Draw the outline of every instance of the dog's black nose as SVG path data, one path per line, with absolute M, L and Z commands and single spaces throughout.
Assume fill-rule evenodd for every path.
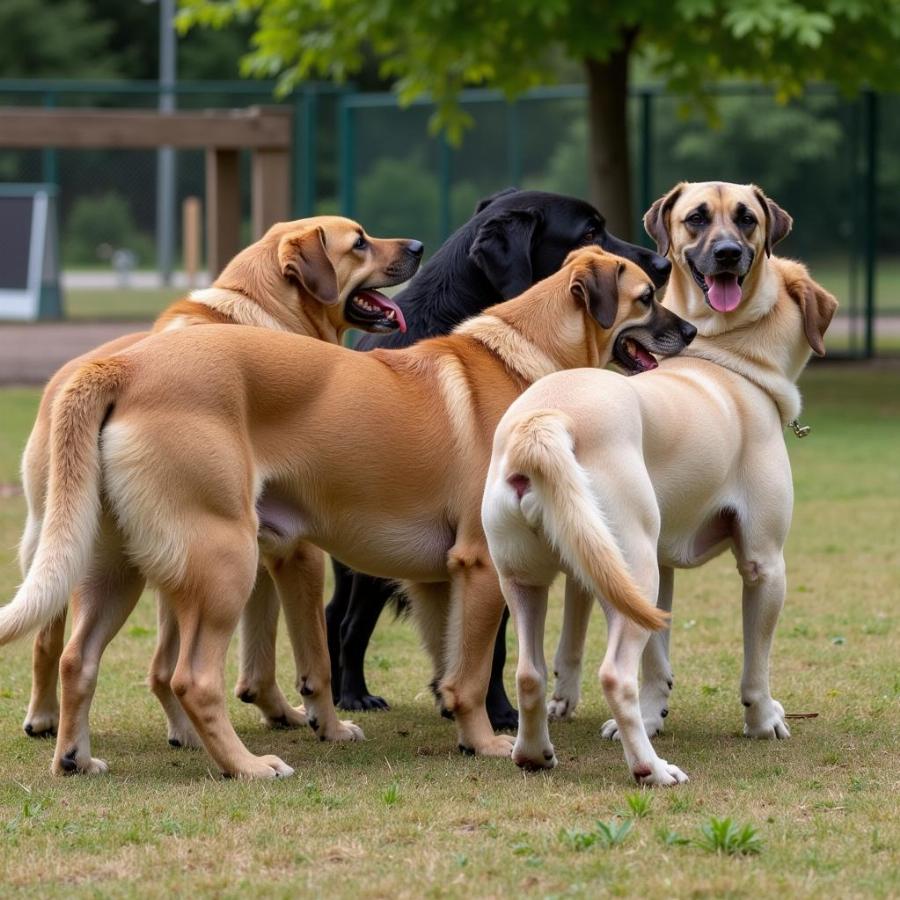
M 680 332 L 686 346 L 689 345 L 697 334 L 697 328 L 689 322 L 685 320 L 681 320 L 679 327 Z
M 740 260 L 742 253 L 742 246 L 735 241 L 725 240 L 716 243 L 713 247 L 713 255 L 716 261 L 722 263 L 735 263 Z
M 425 248 L 421 241 L 413 240 L 408 240 L 405 248 L 407 252 L 416 257 L 421 257 Z
M 668 278 L 672 267 L 671 263 L 666 257 L 656 254 L 652 259 L 652 275 L 656 287 L 662 286 Z

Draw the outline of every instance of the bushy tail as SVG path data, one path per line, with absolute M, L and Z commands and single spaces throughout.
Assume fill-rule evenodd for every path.
M 531 490 L 522 496 L 521 509 L 533 526 L 540 526 L 567 566 L 590 590 L 600 594 L 624 615 L 644 628 L 655 630 L 667 625 L 668 615 L 648 602 L 634 581 L 614 537 L 610 531 L 593 495 L 587 474 L 576 459 L 567 415 L 557 410 L 543 409 L 531 412 L 514 426 L 506 448 L 508 476 L 523 475 L 531 481 Z
M 100 508 L 100 483 L 99 435 L 102 424 L 124 381 L 127 362 L 120 356 L 85 364 L 71 377 L 54 402 L 52 417 L 49 480 L 46 506 L 36 550 L 23 582 L 11 603 L 0 609 L 0 645 L 8 643 L 49 622 L 64 611 L 72 591 L 86 571 L 98 527 Z

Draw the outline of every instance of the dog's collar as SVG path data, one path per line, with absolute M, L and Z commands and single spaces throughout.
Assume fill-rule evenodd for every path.
M 783 427 L 787 427 L 800 416 L 802 404 L 801 395 L 796 385 L 784 376 L 776 372 L 769 372 L 749 359 L 745 360 L 741 359 L 734 353 L 721 350 L 698 336 L 692 345 L 684 349 L 678 356 L 702 359 L 726 369 L 745 378 L 757 386 L 771 398 L 777 408 Z
M 256 301 L 237 291 L 213 286 L 214 287 L 192 291 L 188 296 L 189 300 L 205 305 L 229 317 L 237 324 L 260 327 L 272 330 L 290 332 L 291 329 L 266 312 Z
M 559 371 L 560 366 L 538 347 L 506 321 L 496 316 L 488 314 L 472 318 L 460 325 L 453 333 L 467 336 L 476 339 L 501 359 L 507 367 L 518 374 L 528 383 L 532 383 L 549 374 Z

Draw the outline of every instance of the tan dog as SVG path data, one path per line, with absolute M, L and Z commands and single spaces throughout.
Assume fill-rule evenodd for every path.
M 62 710 L 54 771 L 105 771 L 105 763 L 92 758 L 86 719 L 101 649 L 129 614 L 145 577 L 158 586 L 177 618 L 181 641 L 172 687 L 221 771 L 236 777 L 275 777 L 293 772 L 279 758 L 251 756 L 227 719 L 222 682 L 225 648 L 255 580 L 259 555 L 302 631 L 296 644 L 298 681 L 312 728 L 324 740 L 359 739 L 358 727 L 338 720 L 333 706 L 321 594 L 305 585 L 306 556 L 297 561 L 297 547 L 308 540 L 361 571 L 404 580 L 439 674 L 446 706 L 455 713 L 461 745 L 477 753 L 509 755 L 511 738 L 493 735 L 484 705 L 494 641 L 503 601 L 481 529 L 480 504 L 493 427 L 511 401 L 534 380 L 562 368 L 604 365 L 613 355 L 626 366 L 640 366 L 643 341 L 679 351 L 695 330 L 656 304 L 650 279 L 637 266 L 593 248 L 573 252 L 562 270 L 521 295 L 462 325 L 454 335 L 425 341 L 405 350 L 357 353 L 300 337 L 226 328 L 195 328 L 155 337 L 115 357 L 81 367 L 54 404 L 50 490 L 41 534 L 28 575 L 13 602 L 0 611 L 0 644 L 57 615 L 74 585 L 79 584 L 81 615 L 62 662 Z M 644 623 L 660 624 L 657 611 L 635 598 L 626 611 Z
M 209 289 L 199 290 L 166 308 L 154 324 L 154 333 L 200 324 L 241 324 L 306 335 L 337 344 L 349 326 L 382 333 L 406 327 L 398 307 L 374 288 L 399 283 L 414 275 L 423 251 L 419 241 L 372 239 L 356 221 L 330 215 L 276 224 L 260 239 L 233 258 Z M 126 335 L 74 360 L 61 368 L 47 384 L 23 458 L 22 471 L 29 516 L 19 554 L 23 575 L 29 567 L 44 515 L 49 471 L 51 407 L 60 388 L 81 365 L 111 355 L 137 343 L 150 333 Z M 263 572 L 242 622 L 242 674 L 237 691 L 251 693 L 269 724 L 306 724 L 302 709 L 292 708 L 275 682 L 274 657 L 257 649 L 270 643 L 255 636 L 274 630 L 279 610 L 270 579 Z M 65 610 L 37 635 L 34 643 L 32 694 L 23 729 L 31 736 L 55 734 L 59 717 L 56 684 L 65 631 Z M 164 603 L 159 605 L 159 643 L 149 681 L 167 713 L 169 742 L 176 746 L 201 746 L 193 728 L 168 686 L 178 653 L 178 631 Z
M 656 755 L 647 736 L 661 731 L 672 683 L 667 631 L 652 635 L 619 614 L 616 593 L 634 584 L 663 611 L 671 610 L 674 568 L 696 567 L 727 549 L 734 553 L 743 582 L 745 661 L 740 693 L 745 709 L 745 735 L 761 738 L 789 737 L 783 710 L 770 694 L 768 663 L 774 628 L 786 594 L 783 547 L 792 515 L 792 481 L 782 429 L 800 413 L 800 397 L 795 384 L 811 352 L 824 353 L 823 335 L 838 304 L 798 263 L 770 257 L 771 246 L 789 232 L 791 218 L 753 186 L 709 183 L 680 185 L 654 205 L 644 218 L 647 229 L 674 264 L 664 304 L 697 325 L 699 336 L 683 357 L 665 361 L 654 371 L 630 380 L 605 371 L 554 374 L 529 389 L 514 403 L 498 425 L 483 506 L 485 530 L 506 598 L 517 621 L 520 654 L 517 676 L 521 726 L 512 758 L 525 767 L 551 767 L 557 763 L 549 737 L 544 696 L 546 676 L 542 642 L 548 585 L 561 567 L 576 576 L 567 589 L 564 632 L 556 658 L 557 682 L 553 703 L 556 716 L 570 715 L 578 700 L 583 645 L 593 597 L 598 596 L 609 622 L 609 644 L 599 675 L 614 718 L 604 725 L 603 735 L 620 737 L 629 768 L 638 783 L 667 785 L 687 780 L 683 772 Z M 638 664 L 643 650 L 643 681 L 638 704 Z

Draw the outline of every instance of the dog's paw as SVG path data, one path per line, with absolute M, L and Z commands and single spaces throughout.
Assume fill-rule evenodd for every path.
M 23 730 L 27 736 L 34 738 L 56 737 L 57 732 L 59 716 L 58 709 L 54 712 L 39 712 L 29 713 L 23 724 Z
M 273 755 L 259 756 L 260 757 L 249 755 L 232 769 L 223 773 L 224 778 L 242 780 L 277 779 L 291 777 L 294 773 L 294 769 L 285 763 L 278 757 Z
M 632 770 L 633 777 L 638 784 L 644 786 L 672 786 L 689 782 L 688 776 L 676 766 L 668 763 L 665 759 L 657 758 L 650 763 L 637 763 Z
M 190 723 L 182 724 L 175 726 L 170 723 L 168 729 L 168 745 L 177 749 L 203 749 L 202 741 Z
M 499 734 L 480 741 L 473 746 L 460 742 L 459 749 L 465 755 L 477 755 L 495 757 L 508 757 L 512 754 L 515 737 L 507 734 Z
M 365 737 L 361 728 L 349 720 L 335 720 L 335 725 L 329 729 L 324 729 L 318 735 L 320 740 L 331 742 L 364 741 Z
M 75 749 L 62 756 L 54 758 L 51 768 L 51 774 L 65 776 L 78 774 L 93 775 L 102 775 L 108 773 L 109 769 L 108 764 L 102 759 L 89 757 L 85 758 L 79 758 Z
M 765 740 L 786 739 L 790 738 L 790 731 L 786 723 L 784 709 L 778 701 L 771 700 L 766 703 L 755 703 L 745 708 L 745 721 L 743 733 L 747 737 Z
M 643 721 L 647 736 L 651 738 L 662 733 L 664 725 L 664 720 L 668 713 L 668 709 L 664 709 L 657 714 L 644 714 Z M 620 740 L 619 729 L 615 719 L 608 719 L 601 727 L 600 733 L 602 738 L 609 740 Z
M 285 704 L 278 714 L 263 714 L 261 717 L 261 723 L 268 728 L 276 730 L 287 730 L 296 728 L 305 727 L 308 723 L 305 706 L 293 707 Z
M 496 731 L 516 731 L 518 727 L 519 718 L 517 710 L 508 704 L 504 709 L 494 709 L 488 708 L 488 714 L 492 728 Z
M 366 693 L 358 694 L 345 692 L 337 699 L 335 704 L 337 708 L 347 711 L 373 711 L 386 710 L 390 709 L 389 703 L 382 697 Z
M 547 712 L 548 720 L 553 721 L 567 721 L 571 719 L 578 701 L 570 698 L 554 694 L 547 705 Z
M 556 768 L 558 761 L 554 749 L 550 743 L 543 747 L 528 747 L 517 740 L 512 752 L 512 758 L 516 765 L 526 770 L 533 771 Z

